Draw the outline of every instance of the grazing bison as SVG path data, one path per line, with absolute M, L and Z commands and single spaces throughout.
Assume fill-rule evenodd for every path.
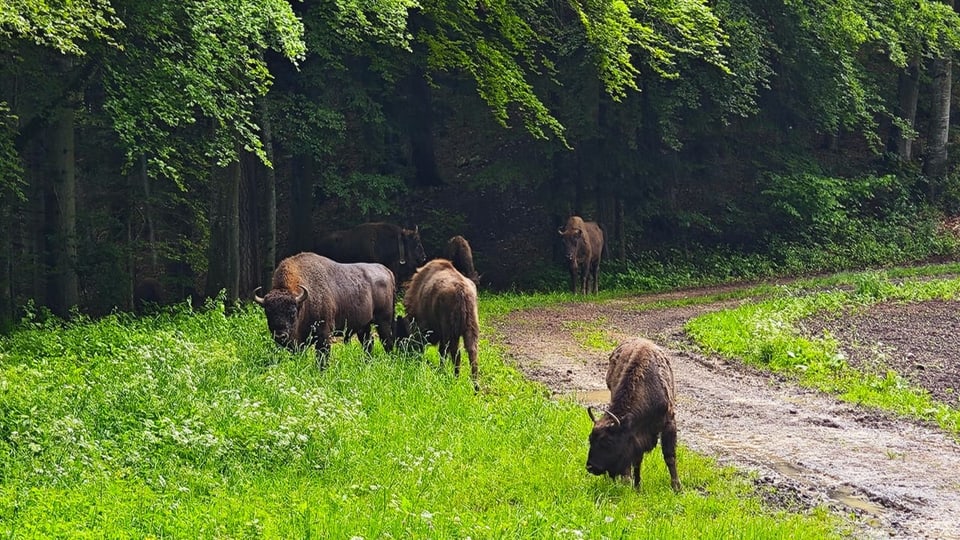
M 259 296 L 260 287 L 254 291 L 254 300 L 264 308 L 269 328 L 274 339 L 280 345 L 292 347 L 315 344 L 318 361 L 323 364 L 330 349 L 330 336 L 336 332 L 341 332 L 346 336 L 356 333 L 369 354 L 373 344 L 371 326 L 375 324 L 385 350 L 391 351 L 394 344 L 394 326 L 396 285 L 394 276 L 384 265 L 373 263 L 343 264 L 313 253 L 301 253 L 283 260 L 274 271 L 271 290 L 263 297 Z
M 475 284 L 479 285 L 479 276 L 474 267 L 472 251 L 470 245 L 463 236 L 457 235 L 450 238 L 447 243 L 445 250 L 445 256 L 461 274 L 472 280 Z
M 675 390 L 672 369 L 668 358 L 662 349 L 647 339 L 635 338 L 619 345 L 610 355 L 606 381 L 611 393 L 611 403 L 599 418 L 595 417 L 591 406 L 587 410 L 594 425 L 589 438 L 590 446 L 586 467 L 589 472 L 596 475 L 607 474 L 612 478 L 617 477 L 629 478 L 632 465 L 634 486 L 639 488 L 641 481 L 641 465 L 644 454 L 654 449 L 660 437 L 663 456 L 670 473 L 672 487 L 676 492 L 681 489 L 676 466 L 677 429 L 675 419 Z
M 421 345 L 425 346 L 427 342 L 438 346 L 442 363 L 444 355 L 450 357 L 454 367 L 454 375 L 459 377 L 460 365 L 460 341 L 461 337 L 469 359 L 473 384 L 477 389 L 478 365 L 477 361 L 479 332 L 477 295 L 476 284 L 456 270 L 450 260 L 436 259 L 419 268 L 408 284 L 403 299 L 406 317 L 399 325 L 398 335 L 417 337 Z
M 565 257 L 568 261 L 573 293 L 585 294 L 598 292 L 598 277 L 601 255 L 604 245 L 604 234 L 598 223 L 585 221 L 580 216 L 571 216 L 563 228 L 558 230 L 563 242 Z
M 383 264 L 393 272 L 398 282 L 402 282 L 413 274 L 418 266 L 426 262 L 426 256 L 420 240 L 418 228 L 406 229 L 394 224 L 381 222 L 359 224 L 351 229 L 333 231 L 321 236 L 315 247 L 314 252 L 342 263 L 370 262 Z

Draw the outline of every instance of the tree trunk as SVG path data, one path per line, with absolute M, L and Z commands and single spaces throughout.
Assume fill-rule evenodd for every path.
M 314 242 L 312 224 L 313 183 L 314 166 L 312 156 L 296 156 L 296 162 L 291 179 L 289 247 L 288 250 L 291 255 L 304 251 L 312 251 Z
M 76 268 L 77 254 L 76 215 L 76 174 L 74 124 L 74 111 L 69 105 L 58 109 L 51 131 L 50 161 L 52 168 L 52 177 L 45 194 L 47 215 L 47 222 L 48 304 L 53 313 L 62 317 L 68 317 L 71 308 L 79 304 L 79 281 Z
M 897 113 L 901 121 L 912 129 L 915 125 L 918 100 L 919 96 L 920 77 L 919 58 L 911 59 L 907 67 L 898 75 L 898 90 L 899 104 Z M 912 155 L 914 134 L 906 132 L 895 124 L 892 126 L 890 142 L 887 148 L 896 154 L 899 160 L 904 163 L 911 161 L 913 157 Z
M 433 127 L 433 116 L 431 90 L 424 74 L 418 70 L 410 75 L 407 81 L 409 100 L 409 110 L 406 122 L 410 139 L 411 160 L 414 167 L 416 184 L 423 187 L 438 186 L 442 185 L 437 163 Z
M 276 165 L 273 145 L 272 126 L 266 101 L 262 100 L 260 111 L 263 142 L 266 154 L 270 163 L 265 169 L 265 174 L 263 179 L 264 207 L 264 213 L 262 243 L 263 242 L 260 283 L 267 287 L 271 284 L 272 273 L 277 262 L 277 204 L 276 181 Z
M 158 277 L 159 271 L 159 266 L 152 205 L 150 179 L 147 170 L 147 164 L 146 155 L 141 154 L 139 161 L 139 174 L 144 196 L 144 218 L 147 231 L 147 236 L 149 259 L 149 276 L 154 278 Z
M 226 291 L 225 302 L 228 310 L 232 309 L 239 298 L 239 200 L 241 172 L 239 163 L 234 161 L 225 168 L 213 167 L 212 178 L 210 224 L 210 244 L 208 252 L 208 271 L 206 292 L 207 296 L 215 296 L 222 290 Z
M 617 252 L 618 260 L 622 263 L 626 263 L 626 245 L 625 222 L 625 218 L 624 203 L 622 198 L 617 198 L 615 202 L 616 210 L 616 214 L 615 235 L 617 239 Z
M 931 199 L 936 198 L 935 187 L 947 173 L 948 161 L 947 143 L 949 134 L 952 73 L 952 62 L 949 49 L 943 56 L 933 60 L 930 67 L 931 91 L 930 123 L 928 129 L 928 139 L 926 156 L 923 170 L 930 182 L 930 193 Z M 953 6 L 953 0 L 948 0 L 943 3 Z

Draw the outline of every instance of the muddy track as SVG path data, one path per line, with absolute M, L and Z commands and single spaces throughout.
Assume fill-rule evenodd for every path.
M 677 381 L 679 438 L 681 446 L 753 474 L 759 490 L 775 506 L 798 510 L 824 504 L 846 518 L 853 517 L 857 538 L 960 538 L 960 444 L 939 429 L 854 406 L 731 361 L 701 354 L 684 333 L 683 323 L 699 314 L 735 306 L 737 301 L 649 310 L 635 310 L 636 305 L 662 299 L 696 296 L 717 291 L 711 290 L 632 298 L 596 303 L 581 303 L 515 312 L 497 323 L 497 341 L 506 344 L 514 361 L 530 378 L 543 382 L 556 394 L 575 393 L 587 404 L 607 401 L 604 382 L 608 351 L 583 347 L 577 333 L 599 328 L 617 341 L 629 336 L 645 336 L 669 349 Z

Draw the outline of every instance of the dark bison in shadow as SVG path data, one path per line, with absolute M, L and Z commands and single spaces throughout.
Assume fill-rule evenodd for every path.
M 676 492 L 681 489 L 676 466 L 677 428 L 675 418 L 675 390 L 673 372 L 668 358 L 662 349 L 648 339 L 634 338 L 620 344 L 610 355 L 606 380 L 611 396 L 611 402 L 599 418 L 594 415 L 592 406 L 587 408 L 594 425 L 589 438 L 590 446 L 586 467 L 589 472 L 596 475 L 608 474 L 612 478 L 618 477 L 629 478 L 632 465 L 634 486 L 639 488 L 641 484 L 641 466 L 644 454 L 654 449 L 660 438 L 663 456 L 670 474 L 672 487 Z
M 263 297 L 259 296 L 260 288 L 254 290 L 254 300 L 264 308 L 269 329 L 276 343 L 291 348 L 315 343 L 318 362 L 323 365 L 330 349 L 330 338 L 336 331 L 348 336 L 357 334 L 367 352 L 371 352 L 373 344 L 372 325 L 376 325 L 384 350 L 392 351 L 395 339 L 395 304 L 396 284 L 394 276 L 385 266 L 375 263 L 343 264 L 313 253 L 302 253 L 282 260 L 273 273 L 271 290 Z
M 459 272 L 448 259 L 435 259 L 420 268 L 406 286 L 403 302 L 406 314 L 398 323 L 398 335 L 402 338 L 408 338 L 424 348 L 428 342 L 438 346 L 442 366 L 444 356 L 449 357 L 453 365 L 455 378 L 460 374 L 460 343 L 461 337 L 469 359 L 473 384 L 477 390 L 479 325 L 478 316 L 477 289 L 475 283 Z
M 580 216 L 571 216 L 563 227 L 558 231 L 562 239 L 565 257 L 569 265 L 571 280 L 571 285 L 573 293 L 585 294 L 598 292 L 598 281 L 599 267 L 604 244 L 604 234 L 598 223 L 585 221 Z
M 479 286 L 479 276 L 474 266 L 472 250 L 467 240 L 462 235 L 457 235 L 450 238 L 446 245 L 444 255 L 462 275 L 470 279 Z
M 372 222 L 358 225 L 349 229 L 333 231 L 320 236 L 315 246 L 314 252 L 342 263 L 370 262 L 383 264 L 392 271 L 399 283 L 411 277 L 418 267 L 427 260 L 420 238 L 418 228 L 406 229 L 394 224 L 382 222 Z

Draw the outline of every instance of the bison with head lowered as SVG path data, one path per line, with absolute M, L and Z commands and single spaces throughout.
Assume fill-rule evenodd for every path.
M 259 296 L 260 288 L 254 291 L 254 300 L 264 308 L 269 329 L 275 341 L 282 346 L 293 347 L 315 344 L 318 361 L 323 364 L 330 349 L 330 337 L 336 332 L 341 332 L 346 336 L 357 334 L 367 352 L 371 352 L 373 344 L 372 326 L 376 325 L 384 350 L 391 351 L 395 340 L 395 301 L 396 286 L 394 275 L 384 265 L 373 263 L 342 264 L 313 253 L 301 253 L 283 260 L 274 271 L 271 290 L 264 296 Z
M 644 454 L 654 449 L 660 438 L 663 456 L 670 474 L 672 487 L 676 492 L 681 489 L 676 466 L 677 428 L 675 418 L 675 392 L 673 372 L 668 358 L 662 349 L 648 339 L 636 338 L 620 344 L 610 355 L 606 380 L 611 396 L 611 402 L 599 417 L 594 415 L 592 407 L 587 409 L 594 424 L 589 440 L 590 446 L 586 467 L 589 472 L 596 475 L 607 474 L 611 477 L 629 478 L 632 467 L 634 485 L 639 488 L 641 481 L 641 466 Z

